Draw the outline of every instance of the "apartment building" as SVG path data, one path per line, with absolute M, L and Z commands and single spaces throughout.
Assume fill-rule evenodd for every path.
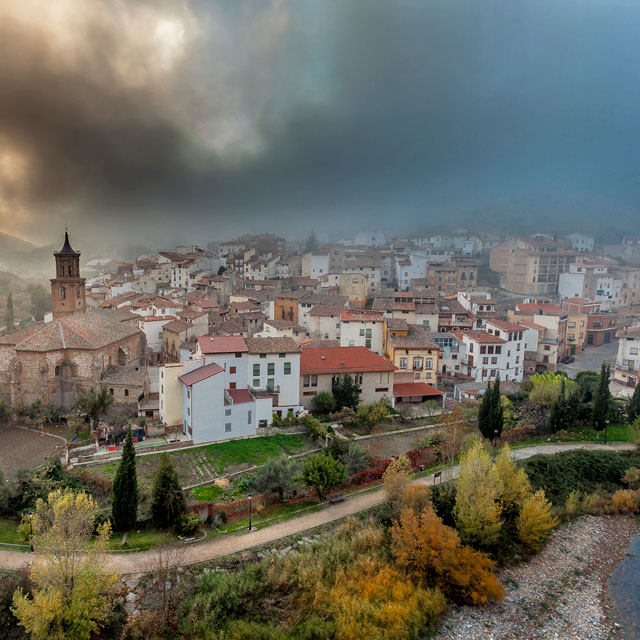
M 383 355 L 384 330 L 385 324 L 384 314 L 380 311 L 364 310 L 352 310 L 346 309 L 340 311 L 340 346 L 345 347 L 362 346 L 367 348 L 379 355 Z
M 622 329 L 617 332 L 618 342 L 618 352 L 616 360 L 616 364 L 613 376 L 614 380 L 622 384 L 630 387 L 634 387 L 638 384 L 638 380 L 640 376 L 640 327 L 631 327 Z
M 490 253 L 490 268 L 500 274 L 500 286 L 510 292 L 530 296 L 557 295 L 560 275 L 569 271 L 570 265 L 576 261 L 577 252 L 571 248 L 567 240 L 557 240 L 546 237 L 519 237 L 510 239 L 493 248 Z
M 436 384 L 438 380 L 439 352 L 439 347 L 429 336 L 428 332 L 421 326 L 397 322 L 387 321 L 385 347 L 385 357 L 394 364 L 399 373 L 410 373 L 413 380 L 432 384 Z

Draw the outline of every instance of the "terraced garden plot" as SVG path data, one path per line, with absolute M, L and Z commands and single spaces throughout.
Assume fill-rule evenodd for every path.
M 169 452 L 177 470 L 183 486 L 205 481 L 225 473 L 231 473 L 265 463 L 269 460 L 284 455 L 292 455 L 313 449 L 317 446 L 304 436 L 283 434 L 282 435 L 266 436 L 211 444 L 200 447 Z M 137 457 L 137 470 L 139 482 L 150 485 L 155 470 L 160 462 L 158 454 Z M 119 461 L 85 467 L 90 472 L 114 477 Z

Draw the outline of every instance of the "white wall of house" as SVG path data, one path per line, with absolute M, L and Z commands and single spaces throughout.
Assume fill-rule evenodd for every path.
M 307 315 L 305 320 L 306 324 L 299 323 L 307 328 L 310 338 L 316 340 L 321 339 L 336 340 L 340 339 L 341 322 L 339 313 L 331 316 L 327 315 Z
M 248 358 L 248 385 L 254 388 L 262 390 L 280 387 L 278 408 L 297 408 L 299 404 L 300 360 L 300 352 L 295 353 L 273 354 L 265 354 L 249 353 Z
M 302 274 L 305 276 L 316 279 L 329 272 L 329 255 L 320 255 L 309 253 L 303 255 L 302 268 Z
M 171 317 L 159 318 L 154 317 L 153 319 L 142 319 L 138 320 L 138 326 L 144 333 L 146 338 L 147 346 L 151 348 L 153 352 L 160 352 L 162 349 L 162 327 L 166 324 L 174 319 Z
M 383 347 L 384 321 L 355 321 L 341 321 L 340 336 L 340 347 L 357 346 L 362 346 L 368 348 L 377 354 L 382 355 Z

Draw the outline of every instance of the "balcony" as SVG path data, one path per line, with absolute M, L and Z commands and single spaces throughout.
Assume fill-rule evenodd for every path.
M 255 388 L 251 386 L 248 386 L 249 391 L 256 397 L 265 397 L 275 395 L 280 393 L 280 385 L 275 385 L 274 387 L 262 388 Z

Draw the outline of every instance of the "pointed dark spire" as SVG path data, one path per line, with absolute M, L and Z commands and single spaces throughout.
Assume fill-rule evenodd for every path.
M 60 253 L 65 254 L 74 254 L 75 252 L 72 248 L 70 244 L 68 235 L 68 231 L 65 231 L 65 241 Z

